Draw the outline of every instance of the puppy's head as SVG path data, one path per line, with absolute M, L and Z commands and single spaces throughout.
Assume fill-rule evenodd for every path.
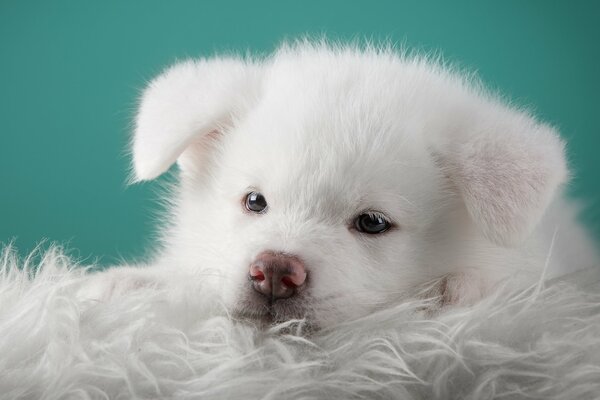
M 195 270 L 197 279 L 213 280 L 221 287 L 226 304 L 239 315 L 275 322 L 295 318 L 306 318 L 317 326 L 326 326 L 411 297 L 424 282 L 470 269 L 482 269 L 497 249 L 518 244 L 529 236 L 566 174 L 562 142 L 551 128 L 537 122 L 524 112 L 512 110 L 468 84 L 466 80 L 422 59 L 401 57 L 392 52 L 304 45 L 284 48 L 261 62 L 228 57 L 177 63 L 153 81 L 144 92 L 136 122 L 133 149 L 135 179 L 152 180 L 177 162 L 181 168 L 163 260 L 175 267 Z

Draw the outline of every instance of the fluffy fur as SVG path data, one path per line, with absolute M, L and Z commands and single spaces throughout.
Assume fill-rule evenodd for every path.
M 314 399 L 335 398 L 358 399 L 596 399 L 600 390 L 600 303 L 598 270 L 579 275 L 586 288 L 565 282 L 552 282 L 517 292 L 508 281 L 501 291 L 471 308 L 455 309 L 433 318 L 422 313 L 422 302 L 407 302 L 312 335 L 303 335 L 301 322 L 293 321 L 264 331 L 232 319 L 223 304 L 221 294 L 202 279 L 183 279 L 172 286 L 159 289 L 148 287 L 136 291 L 116 294 L 106 301 L 82 300 L 77 293 L 90 279 L 57 250 L 19 262 L 9 249 L 2 254 L 0 272 L 0 391 L 2 399 L 125 399 L 133 398 L 196 399 Z

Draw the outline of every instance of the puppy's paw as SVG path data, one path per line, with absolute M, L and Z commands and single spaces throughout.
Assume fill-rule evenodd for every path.
M 89 300 L 104 302 L 117 297 L 124 296 L 135 291 L 145 289 L 161 289 L 162 283 L 155 274 L 143 268 L 137 268 L 125 267 L 123 268 L 116 268 L 87 275 L 82 285 L 77 292 L 77 298 L 82 301 Z
M 492 289 L 492 284 L 490 280 L 485 278 L 480 272 L 474 271 L 468 271 L 448 274 L 423 285 L 417 294 L 418 298 L 431 301 L 431 305 L 423 309 L 427 313 L 433 315 L 437 314 L 444 309 L 455 306 L 470 306 L 475 304 L 488 295 Z

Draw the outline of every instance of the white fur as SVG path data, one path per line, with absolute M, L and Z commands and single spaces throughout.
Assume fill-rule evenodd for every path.
M 162 250 L 144 273 L 124 269 L 102 275 L 92 297 L 107 298 L 112 292 L 159 282 L 175 272 L 199 275 L 221 292 L 226 305 L 233 313 L 240 309 L 245 293 L 252 290 L 248 282 L 248 266 L 262 251 L 281 251 L 299 256 L 306 263 L 310 279 L 300 314 L 317 327 L 326 327 L 422 296 L 440 295 L 443 305 L 471 304 L 492 292 L 497 282 L 509 276 L 524 285 L 538 280 L 545 266 L 552 275 L 598 264 L 593 246 L 575 219 L 575 212 L 559 193 L 568 176 L 563 143 L 557 132 L 525 111 L 508 106 L 481 88 L 478 82 L 426 58 L 399 54 L 395 50 L 302 43 L 282 47 L 266 59 L 218 58 L 191 60 L 172 66 L 149 84 L 141 99 L 133 142 L 134 180 L 154 179 L 178 160 L 180 170 L 178 183 L 172 192 L 170 218 L 164 231 Z M 380 211 L 390 218 L 397 228 L 381 235 L 364 235 L 353 229 L 353 220 L 364 211 Z M 244 196 L 255 189 L 265 194 L 270 207 L 264 215 L 249 215 L 242 206 Z M 556 250 L 550 260 L 546 259 L 552 240 Z M 562 262 L 576 248 L 579 256 Z
M 114 294 L 103 301 L 80 299 L 77 293 L 87 286 L 89 278 L 56 249 L 19 262 L 9 248 L 0 255 L 0 398 L 5 399 L 308 399 L 557 399 L 596 399 L 600 390 L 600 279 L 597 269 L 579 277 L 588 289 L 581 289 L 567 282 L 554 282 L 519 291 L 508 281 L 499 291 L 473 307 L 450 310 L 434 319 L 419 311 L 429 306 L 421 301 L 397 304 L 365 317 L 341 324 L 308 337 L 302 335 L 301 322 L 295 321 L 263 331 L 231 319 L 218 291 L 200 275 L 194 277 L 172 276 L 159 290 L 149 287 Z

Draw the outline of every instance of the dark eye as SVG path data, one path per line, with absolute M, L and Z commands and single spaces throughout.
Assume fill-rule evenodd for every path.
M 245 202 L 245 206 L 247 210 L 252 212 L 259 213 L 264 212 L 267 207 L 267 202 L 265 197 L 261 193 L 257 192 L 250 192 L 246 197 Z
M 368 234 L 378 234 L 382 233 L 386 231 L 391 227 L 391 223 L 383 216 L 375 213 L 365 213 L 360 215 L 359 215 L 355 221 L 355 228 L 360 232 Z

